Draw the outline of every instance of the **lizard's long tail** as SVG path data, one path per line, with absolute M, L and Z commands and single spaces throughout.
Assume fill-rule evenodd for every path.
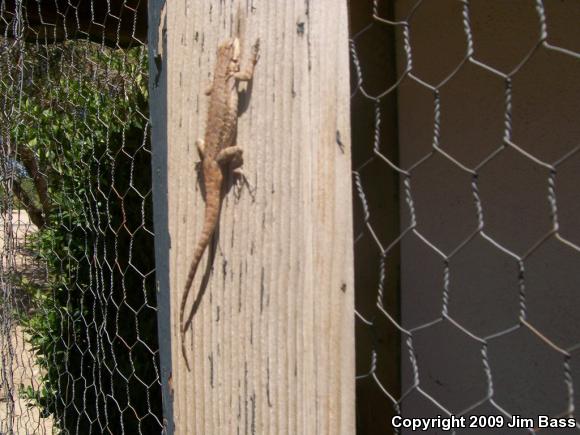
M 204 175 L 206 194 L 205 214 L 203 227 L 198 241 L 195 247 L 181 302 L 180 311 L 180 327 L 182 346 L 182 352 L 189 371 L 189 364 L 186 355 L 184 340 L 184 335 L 186 331 L 191 323 L 191 315 L 184 324 L 184 317 L 185 309 L 188 298 L 195 275 L 202 257 L 214 234 L 219 218 L 221 198 L 221 188 L 223 177 L 221 170 L 216 168 L 217 170 L 208 177 L 209 173 Z

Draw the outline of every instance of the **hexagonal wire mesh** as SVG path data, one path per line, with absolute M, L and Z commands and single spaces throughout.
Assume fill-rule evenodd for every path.
M 577 282 L 578 236 L 571 227 L 579 212 L 571 204 L 576 198 L 578 148 L 570 108 L 578 96 L 575 74 L 579 53 L 566 29 L 576 11 L 569 3 L 513 2 L 503 14 L 494 9 L 500 2 L 464 1 L 401 1 L 396 4 L 375 0 L 367 12 L 363 2 L 350 5 L 354 28 L 358 10 L 369 23 L 352 35 L 353 87 L 354 181 L 360 209 L 357 233 L 357 327 L 359 331 L 359 429 L 367 433 L 388 427 L 388 418 L 374 419 L 373 428 L 365 428 L 363 407 L 387 405 L 380 400 L 364 401 L 368 394 L 384 399 L 396 414 L 468 414 L 473 413 L 575 415 L 574 379 L 579 338 L 574 327 L 578 303 L 569 283 Z M 3 2 L 0 8 L 2 32 L 2 214 L 3 222 L 0 392 L 3 400 L 0 423 L 1 433 L 49 433 L 55 426 L 72 433 L 158 433 L 161 427 L 155 317 L 145 51 L 138 47 L 140 22 L 129 39 L 120 34 L 122 14 L 137 17 L 136 5 L 113 12 L 84 11 L 66 2 L 55 2 L 56 15 L 37 6 L 28 10 L 21 3 Z M 540 122 L 537 111 L 555 98 L 574 99 L 554 109 Z M 540 102 L 524 98 L 539 77 L 548 89 L 540 92 Z M 541 184 L 548 195 L 536 198 L 528 193 Z M 527 34 L 529 46 L 511 44 Z M 77 36 L 98 40 L 97 44 L 73 40 Z M 399 195 L 405 201 L 399 216 L 396 206 Z M 365 294 L 371 293 L 377 303 L 365 304 Z M 377 274 L 368 273 L 374 261 Z M 559 400 L 541 400 L 549 394 Z M 544 364 L 540 375 L 534 365 Z
M 534 418 L 534 424 L 523 432 L 539 433 L 537 415 L 576 418 L 580 313 L 580 248 L 579 215 L 580 155 L 578 114 L 580 110 L 580 35 L 578 2 L 464 0 L 460 1 L 372 0 L 350 3 L 353 154 L 354 161 L 357 360 L 357 425 L 359 433 L 369 434 L 406 431 L 392 426 L 392 416 L 415 417 L 499 415 L 507 422 L 514 415 Z M 476 433 L 491 433 L 489 426 Z
M 155 300 L 148 96 L 147 52 L 142 42 L 146 21 L 146 2 L 132 1 L 81 2 L 16 2 L 0 1 L 0 99 L 2 107 L 1 134 L 1 212 L 3 226 L 1 275 L 2 285 L 0 321 L 0 433 L 160 433 L 162 425 Z

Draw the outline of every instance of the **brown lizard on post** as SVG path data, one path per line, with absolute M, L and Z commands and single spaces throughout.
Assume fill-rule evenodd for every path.
M 190 316 L 184 324 L 184 312 L 191 286 L 201 259 L 212 238 L 218 223 L 222 198 L 222 188 L 225 171 L 231 166 L 237 174 L 241 175 L 240 167 L 242 163 L 242 148 L 236 144 L 238 110 L 239 82 L 252 80 L 254 68 L 259 56 L 259 40 L 254 44 L 251 58 L 243 71 L 240 67 L 240 40 L 235 37 L 227 40 L 218 47 L 213 79 L 211 85 L 205 93 L 210 96 L 204 139 L 198 139 L 196 144 L 202 160 L 201 164 L 205 191 L 205 215 L 201 234 L 194 249 L 193 256 L 180 307 L 180 327 L 182 351 L 188 370 L 190 369 L 185 347 L 184 335 L 192 320 Z

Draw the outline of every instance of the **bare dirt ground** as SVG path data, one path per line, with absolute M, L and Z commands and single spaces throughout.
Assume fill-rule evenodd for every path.
M 24 388 L 32 387 L 35 391 L 39 388 L 40 368 L 36 366 L 33 352 L 24 332 L 10 313 L 2 311 L 0 306 L 0 435 L 7 434 L 23 435 L 34 434 L 52 434 L 56 432 L 51 418 L 42 418 L 39 409 L 21 395 L 20 391 Z M 16 306 L 26 312 L 30 307 L 26 295 L 14 286 L 9 286 L 6 280 L 13 274 L 26 277 L 29 281 L 41 282 L 44 278 L 45 271 L 24 247 L 25 240 L 37 229 L 30 221 L 26 213 L 22 211 L 13 211 L 11 221 L 0 216 L 0 223 L 3 227 L 0 233 L 0 250 L 3 281 L 0 291 L 1 297 L 11 296 L 11 307 Z

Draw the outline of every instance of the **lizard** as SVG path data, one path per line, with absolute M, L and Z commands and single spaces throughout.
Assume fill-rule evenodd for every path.
M 188 371 L 190 369 L 185 346 L 184 335 L 191 323 L 191 317 L 184 323 L 184 314 L 189 293 L 200 262 L 215 232 L 219 220 L 222 198 L 222 187 L 226 170 L 233 169 L 234 173 L 241 176 L 242 155 L 243 149 L 236 144 L 238 113 L 239 82 L 251 81 L 259 55 L 259 40 L 256 41 L 252 49 L 252 53 L 244 69 L 241 69 L 240 54 L 240 41 L 238 37 L 232 37 L 220 44 L 217 50 L 213 79 L 205 94 L 209 96 L 208 110 L 204 138 L 195 142 L 201 159 L 202 177 L 205 194 L 205 214 L 201 233 L 194 249 L 190 267 L 180 305 L 180 328 L 182 352 Z

